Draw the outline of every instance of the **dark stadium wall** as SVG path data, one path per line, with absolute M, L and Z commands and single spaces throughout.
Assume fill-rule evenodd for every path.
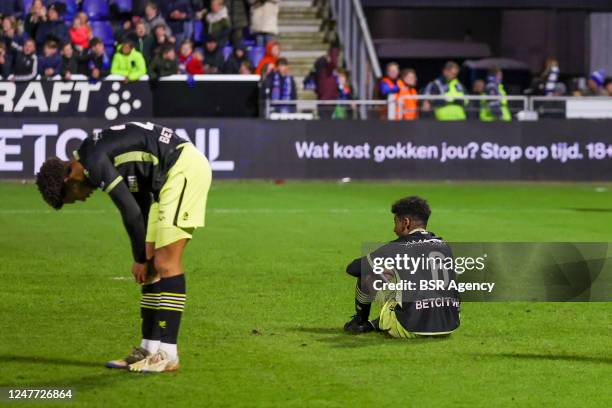
M 543 120 L 535 122 L 489 123 L 474 122 L 444 123 L 423 120 L 410 123 L 369 121 L 272 121 L 241 119 L 212 119 L 202 120 L 183 118 L 156 121 L 173 129 L 179 136 L 190 139 L 209 158 L 215 178 L 314 179 L 338 179 L 348 177 L 355 179 L 454 180 L 572 180 L 591 181 L 612 179 L 612 139 L 609 133 L 612 121 L 564 120 Z M 93 129 L 106 127 L 113 123 L 102 119 L 92 120 L 74 118 L 55 120 L 33 119 L 8 119 L 3 121 L 0 130 L 0 179 L 31 179 L 46 157 L 55 156 L 65 159 Z

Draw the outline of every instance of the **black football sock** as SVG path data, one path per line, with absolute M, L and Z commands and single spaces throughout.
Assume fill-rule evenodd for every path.
M 162 278 L 160 281 L 161 296 L 159 306 L 159 325 L 161 329 L 161 343 L 160 348 L 164 349 L 163 344 L 169 344 L 176 345 L 179 331 L 181 317 L 184 307 L 186 299 L 185 282 L 185 276 L 182 274 L 169 278 Z
M 355 290 L 355 310 L 357 315 L 362 322 L 364 322 L 368 320 L 370 312 L 372 300 L 370 296 L 361 289 L 361 279 L 358 279 Z
M 151 347 L 148 347 L 150 342 L 159 342 L 161 334 L 161 330 L 159 326 L 158 317 L 158 310 L 160 298 L 160 282 L 158 281 L 153 283 L 144 285 L 142 287 L 142 294 L 140 303 L 141 309 L 141 331 L 143 342 L 141 346 L 151 352 L 155 352 L 156 350 L 155 343 L 151 344 Z

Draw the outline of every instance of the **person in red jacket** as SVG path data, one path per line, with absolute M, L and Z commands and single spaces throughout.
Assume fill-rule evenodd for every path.
M 264 57 L 260 61 L 256 69 L 255 73 L 264 77 L 275 69 L 281 52 L 279 43 L 276 41 L 271 41 L 267 43 Z
M 205 71 L 203 63 L 204 58 L 201 52 L 193 52 L 193 44 L 190 40 L 186 40 L 181 43 L 179 51 L 178 62 L 179 60 L 179 73 L 191 75 L 204 74 Z

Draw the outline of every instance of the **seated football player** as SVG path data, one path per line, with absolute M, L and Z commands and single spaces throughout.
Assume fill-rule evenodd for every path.
M 455 290 L 438 292 L 431 297 L 431 292 L 414 291 L 407 296 L 402 292 L 400 304 L 396 294 L 386 298 L 378 317 L 369 321 L 371 305 L 376 295 L 376 291 L 372 289 L 373 278 L 381 281 L 390 281 L 386 277 L 394 275 L 398 271 L 390 271 L 381 267 L 385 271 L 377 275 L 373 268 L 376 259 L 391 259 L 404 254 L 415 257 L 429 255 L 432 250 L 447 257 L 453 257 L 450 248 L 442 239 L 426 229 L 431 212 L 427 201 L 417 196 L 411 196 L 399 200 L 392 205 L 391 210 L 394 216 L 394 232 L 398 238 L 384 245 L 364 257 L 356 259 L 347 266 L 347 273 L 357 279 L 355 290 L 355 315 L 344 326 L 345 331 L 352 334 L 360 334 L 375 331 L 387 332 L 392 337 L 409 339 L 425 336 L 446 336 L 459 327 L 459 298 Z M 432 280 L 432 269 L 420 267 L 408 274 L 414 279 Z M 454 279 L 454 271 L 449 271 L 450 276 Z
M 119 210 L 130 240 L 133 259 L 132 273 L 136 282 L 142 285 L 141 312 L 142 342 L 127 357 L 106 363 L 108 368 L 126 368 L 138 372 L 154 372 L 173 371 L 179 368 L 177 345 L 180 322 L 186 299 L 185 280 L 181 262 L 183 252 L 195 229 L 204 226 L 206 201 L 211 182 L 211 168 L 205 156 L 190 142 L 177 136 L 171 129 L 150 123 L 131 122 L 95 132 L 84 140 L 70 161 L 51 158 L 44 162 L 37 176 L 36 182 L 44 200 L 58 211 L 63 205 L 85 200 L 98 188 L 108 194 Z

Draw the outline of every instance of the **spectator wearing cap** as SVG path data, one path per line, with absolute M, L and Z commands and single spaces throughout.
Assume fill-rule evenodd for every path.
M 222 70 L 224 74 L 239 74 L 241 66 L 245 61 L 249 61 L 246 53 L 246 49 L 245 44 L 240 41 L 234 47 L 232 54 L 228 58 L 224 64 Z
M 264 46 L 275 38 L 278 33 L 279 0 L 249 0 L 250 5 L 251 27 L 251 32 L 256 36 L 256 42 L 258 46 Z
M 179 66 L 176 54 L 173 46 L 168 44 L 164 44 L 157 55 L 153 59 L 149 67 L 149 76 L 151 80 L 157 80 L 162 77 L 174 75 L 179 73 Z
M 15 43 L 12 43 L 12 47 L 17 50 L 17 51 L 13 67 L 13 74 L 8 78 L 15 81 L 29 81 L 35 78 L 38 74 L 38 58 L 36 54 L 36 46 L 35 41 L 31 39 L 27 39 L 22 47 Z
M 79 72 L 94 80 L 99 80 L 105 77 L 110 73 L 111 61 L 106 52 L 104 44 L 99 38 L 95 37 L 90 41 L 90 47 L 79 59 L 79 66 L 80 64 Z
M 206 37 L 205 44 L 204 61 L 203 61 L 206 73 L 214 74 L 221 73 L 224 63 L 224 57 L 222 49 L 218 45 L 217 39 L 211 35 Z
M 154 2 L 147 2 L 144 11 L 144 16 L 143 21 L 145 24 L 148 33 L 152 33 L 156 27 L 160 25 L 164 27 L 166 37 L 169 37 L 172 35 L 172 31 L 168 26 L 164 18 L 160 13 L 157 4 Z
M 71 43 L 64 43 L 61 47 L 61 69 L 60 74 L 62 78 L 67 81 L 70 80 L 72 75 L 78 73 L 78 62 L 77 57 L 75 54 L 74 49 Z
M 279 58 L 276 68 L 266 77 L 264 83 L 265 95 L 267 99 L 274 101 L 297 100 L 297 94 L 295 81 L 290 72 L 289 64 L 286 58 Z M 289 104 L 287 105 L 274 105 L 274 111 L 284 113 L 292 113 L 296 111 L 296 106 Z
M 191 38 L 193 31 L 193 23 L 192 25 L 193 12 L 192 5 L 190 0 L 166 0 L 165 2 L 161 3 L 162 11 L 167 23 L 176 39 L 177 43 L 182 43 L 183 40 Z
M 41 48 L 47 40 L 52 40 L 58 43 L 70 42 L 68 31 L 61 14 L 65 10 L 65 5 L 62 3 L 52 3 L 47 10 L 47 20 L 40 24 L 36 31 L 35 41 L 36 40 L 37 47 Z
M 228 11 L 227 7 L 225 5 L 224 0 L 211 0 L 210 5 L 210 10 L 205 15 L 204 20 L 204 24 L 209 35 L 213 35 L 217 38 L 219 47 L 224 48 L 228 43 L 231 29 Z
M 44 45 L 43 50 L 43 54 L 40 58 L 38 67 L 39 73 L 44 79 L 49 79 L 55 76 L 60 74 L 61 70 L 62 59 L 58 51 L 58 46 L 56 42 L 52 40 L 47 40 Z
M 111 67 L 111 74 L 116 75 L 123 76 L 126 82 L 129 81 L 136 81 L 147 74 L 146 63 L 142 54 L 138 51 L 134 49 L 132 42 L 128 40 L 119 46 L 117 51 L 114 55 Z
M 36 34 L 38 29 L 42 23 L 46 21 L 46 17 L 47 11 L 42 1 L 43 0 L 34 0 L 31 5 L 27 15 L 25 16 L 24 25 L 24 30 L 30 38 L 36 38 Z
M 587 87 L 583 94 L 585 96 L 607 96 L 607 92 L 604 88 L 605 78 L 605 70 L 596 70 L 592 72 L 587 81 Z

